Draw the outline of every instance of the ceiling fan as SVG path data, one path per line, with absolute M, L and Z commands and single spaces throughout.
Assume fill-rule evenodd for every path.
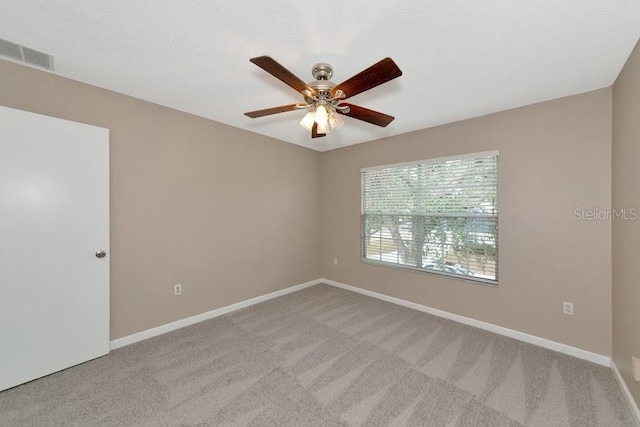
M 338 129 L 343 123 L 340 114 L 376 125 L 385 127 L 395 118 L 388 115 L 349 103 L 343 103 L 344 100 L 401 76 L 402 72 L 391 58 L 385 58 L 347 80 L 337 85 L 330 80 L 333 75 L 333 69 L 329 64 L 323 63 L 316 64 L 312 68 L 312 74 L 315 80 L 307 84 L 269 56 L 262 56 L 249 59 L 250 61 L 286 84 L 304 96 L 304 103 L 292 104 L 244 113 L 251 118 L 256 118 L 283 112 L 306 109 L 308 112 L 299 124 L 311 132 L 311 138 L 323 137 L 332 129 Z

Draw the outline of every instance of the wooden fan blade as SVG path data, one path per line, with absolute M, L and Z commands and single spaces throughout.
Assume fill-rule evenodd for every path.
M 349 112 L 344 112 L 337 110 L 338 113 L 360 120 L 376 125 L 383 127 L 385 127 L 394 120 L 394 117 L 379 112 L 355 105 L 346 103 L 340 103 L 340 106 L 349 106 Z
M 311 135 L 313 139 L 314 138 L 323 137 L 327 135 L 325 134 L 321 134 L 317 132 L 317 127 L 318 127 L 317 123 L 314 123 L 312 127 Z
M 272 58 L 268 56 L 261 56 L 259 57 L 251 58 L 250 61 L 286 84 L 298 92 L 302 92 L 304 90 L 309 90 L 314 96 L 317 92 L 310 87 L 303 81 L 288 70 Z
M 351 97 L 396 78 L 402 75 L 402 72 L 391 58 L 386 58 L 357 74 L 344 82 L 339 84 L 332 89 L 331 93 L 334 94 L 339 90 L 345 91 L 346 98 Z
M 247 116 L 251 118 L 256 118 L 283 112 L 291 111 L 295 110 L 296 104 L 287 105 L 276 107 L 260 110 L 244 113 Z

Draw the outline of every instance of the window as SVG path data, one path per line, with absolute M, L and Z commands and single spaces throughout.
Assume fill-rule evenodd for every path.
M 498 236 L 497 187 L 497 152 L 488 152 L 468 155 L 362 169 L 361 176 L 362 200 L 361 222 L 362 234 L 362 261 L 465 278 L 497 285 Z

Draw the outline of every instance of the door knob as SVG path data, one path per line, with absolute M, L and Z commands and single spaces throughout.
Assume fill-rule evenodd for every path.
M 102 250 L 98 250 L 95 255 L 96 255 L 97 258 L 104 258 L 106 255 L 107 254 L 106 251 Z

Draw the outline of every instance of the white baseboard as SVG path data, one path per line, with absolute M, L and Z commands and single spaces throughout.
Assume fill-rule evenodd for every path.
M 611 367 L 611 358 L 607 356 L 602 355 L 557 342 L 521 332 L 452 313 L 394 297 L 356 287 L 328 279 L 320 279 L 319 283 L 325 283 L 340 288 L 365 295 L 399 305 L 475 327 L 542 347 L 592 362 L 607 367 Z
M 275 298 L 313 286 L 322 283 L 347 290 L 444 318 L 525 342 L 572 356 L 611 368 L 629 404 L 639 426 L 640 424 L 640 411 L 617 367 L 610 357 L 588 351 L 550 340 L 492 324 L 423 305 L 409 301 L 349 285 L 329 279 L 317 279 L 243 301 L 143 331 L 111 341 L 110 350 L 122 347 L 213 318 Z
M 310 287 L 322 282 L 319 278 L 308 282 L 296 285 L 283 289 L 236 303 L 200 314 L 166 324 L 130 335 L 110 341 L 110 350 L 112 350 L 154 337 L 165 333 L 217 317 L 243 308 Z
M 569 355 L 601 365 L 608 367 L 612 366 L 610 357 L 591 352 L 564 344 L 521 332 L 463 316 L 383 294 L 363 289 L 328 279 L 318 279 L 300 284 L 213 310 L 123 337 L 110 342 L 110 351 L 128 345 L 219 316 L 275 298 L 322 283 L 354 292 L 403 306 L 485 330 Z
M 614 361 L 612 360 L 611 364 L 611 368 L 613 372 L 615 377 L 619 384 L 622 391 L 626 398 L 635 418 L 636 424 L 640 427 L 640 410 L 628 387 Z

